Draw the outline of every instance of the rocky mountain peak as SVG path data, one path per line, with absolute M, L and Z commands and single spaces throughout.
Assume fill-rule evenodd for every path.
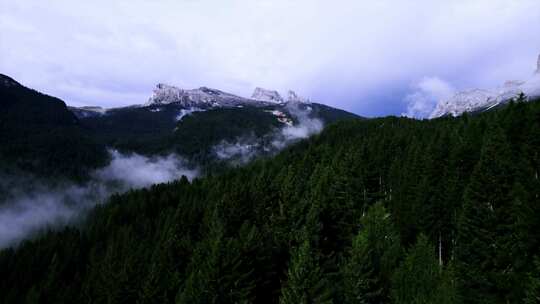
M 262 101 L 270 102 L 281 103 L 284 101 L 280 94 L 277 91 L 273 90 L 268 90 L 258 87 L 256 87 L 251 97 L 251 99 Z
M 257 86 L 250 98 L 245 98 L 216 89 L 206 87 L 202 87 L 194 89 L 184 89 L 174 86 L 162 83 L 158 83 L 154 89 L 153 93 L 145 105 L 163 105 L 173 103 L 177 103 L 187 107 L 229 107 L 247 104 L 248 105 L 263 106 L 272 103 L 276 103 L 281 104 L 287 102 L 292 102 L 309 103 L 309 100 L 298 95 L 292 90 L 288 91 L 286 100 L 275 90 L 268 90 Z
M 181 97 L 184 92 L 184 90 L 177 87 L 162 83 L 158 83 L 153 91 L 152 95 L 149 99 L 147 104 L 158 104 L 163 103 L 165 104 L 181 100 Z
M 249 102 L 249 100 L 245 98 L 228 93 L 215 89 L 206 87 L 202 87 L 194 89 L 183 89 L 170 85 L 159 83 L 153 91 L 153 94 L 145 105 L 162 105 L 174 103 L 187 107 L 200 107 L 204 108 L 213 107 L 228 107 L 240 105 Z

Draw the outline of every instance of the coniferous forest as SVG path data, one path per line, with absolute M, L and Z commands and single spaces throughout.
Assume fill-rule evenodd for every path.
M 114 196 L 91 211 L 79 225 L 51 231 L 0 253 L 0 303 L 374 303 L 417 304 L 424 303 L 540 303 L 540 102 L 531 102 L 513 102 L 502 108 L 483 113 L 427 120 L 390 117 L 365 120 L 352 119 L 327 125 L 322 133 L 288 148 L 273 158 L 260 159 L 245 166 L 189 181 L 185 178 L 173 182 Z

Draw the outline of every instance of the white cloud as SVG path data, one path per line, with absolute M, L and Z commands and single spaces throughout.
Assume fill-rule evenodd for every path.
M 414 91 L 405 97 L 405 101 L 407 104 L 407 111 L 401 115 L 413 118 L 426 118 L 431 114 L 438 102 L 450 98 L 455 93 L 455 89 L 447 82 L 436 77 L 425 77 L 413 86 Z
M 540 2 L 536 0 L 389 1 L 259 0 L 240 0 L 224 1 L 204 0 L 118 1 L 19 0 L 0 2 L 0 70 L 35 88 L 63 98 L 69 103 L 117 106 L 145 102 L 156 82 L 167 82 L 187 87 L 207 85 L 247 96 L 256 85 L 281 90 L 293 88 L 316 100 L 359 112 L 378 113 L 380 108 L 390 112 L 403 111 L 403 104 L 392 100 L 379 101 L 365 98 L 370 92 L 387 90 L 391 87 L 406 87 L 411 80 L 427 75 L 438 75 L 459 85 L 491 87 L 509 78 L 523 79 L 540 48 Z
M 76 219 L 88 209 L 104 201 L 113 193 L 149 186 L 153 184 L 171 181 L 185 176 L 190 180 L 198 174 L 197 170 L 187 168 L 183 160 L 174 155 L 150 158 L 136 154 L 126 155 L 110 150 L 112 159 L 109 165 L 92 173 L 93 178 L 84 185 L 79 185 L 69 182 L 53 186 L 47 181 L 11 176 L 0 176 L 0 185 L 4 189 L 9 189 L 8 193 L 3 193 L 3 199 L 8 198 L 4 201 L 0 201 L 0 248 L 12 245 L 36 232 L 49 226 L 59 226 L 70 223 Z
M 226 160 L 234 164 L 245 164 L 261 153 L 270 154 L 276 153 L 293 143 L 310 136 L 321 132 L 323 128 L 323 123 L 320 119 L 310 116 L 312 110 L 310 106 L 297 103 L 289 103 L 287 106 L 287 112 L 297 121 L 291 125 L 285 125 L 266 136 L 262 137 L 257 137 L 253 134 L 237 138 L 233 141 L 223 141 L 213 147 L 213 151 L 217 159 Z

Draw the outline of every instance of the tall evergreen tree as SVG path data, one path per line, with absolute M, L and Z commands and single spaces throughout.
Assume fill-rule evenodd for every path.
M 502 129 L 497 125 L 492 125 L 485 138 L 480 159 L 474 170 L 465 193 L 463 211 L 459 223 L 459 231 L 457 243 L 457 262 L 465 303 L 494 303 L 505 298 L 508 294 L 511 265 L 508 265 L 508 242 L 510 233 L 510 214 L 512 200 L 510 195 L 513 183 L 513 174 L 511 152 Z
M 393 227 L 390 215 L 383 206 L 382 202 L 378 202 L 368 210 L 367 214 L 361 220 L 361 229 L 357 236 L 353 239 L 353 243 L 348 257 L 341 270 L 343 278 L 343 291 L 345 303 L 384 303 L 389 301 L 389 291 L 391 274 L 398 261 L 400 250 L 399 239 L 397 234 Z
M 308 239 L 293 250 L 289 267 L 287 273 L 287 281 L 282 289 L 282 293 L 279 302 L 284 304 L 332 303 L 331 292 L 328 280 L 326 280 L 320 268 L 319 261 L 317 254 L 312 248 Z
M 254 297 L 254 292 L 256 281 L 252 276 L 254 270 L 252 264 L 253 258 L 245 249 L 250 246 L 256 237 L 256 231 L 241 229 L 240 239 L 226 236 L 220 216 L 214 211 L 210 217 L 206 219 L 208 227 L 208 234 L 204 241 L 195 249 L 191 262 L 187 269 L 189 274 L 182 289 L 178 292 L 176 303 L 249 303 Z
M 534 264 L 531 271 L 529 275 L 529 281 L 525 287 L 525 293 L 524 304 L 540 304 L 540 258 L 536 257 Z
M 450 271 L 447 273 L 438 263 L 437 258 L 434 253 L 434 249 L 430 244 L 426 236 L 420 235 L 416 244 L 409 251 L 405 259 L 395 273 L 393 277 L 392 286 L 392 296 L 394 304 L 410 304 L 457 303 L 457 297 L 455 287 Z

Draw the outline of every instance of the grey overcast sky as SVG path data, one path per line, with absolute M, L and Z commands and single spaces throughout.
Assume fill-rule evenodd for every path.
M 313 100 L 369 116 L 405 113 L 412 103 L 429 103 L 461 89 L 476 87 L 494 87 L 509 79 L 526 79 L 534 71 L 540 48 L 540 0 L 392 0 L 359 1 L 355 0 L 320 1 L 314 0 L 158 0 L 154 1 L 74 0 L 0 0 L 0 71 L 33 88 L 61 98 L 71 105 L 96 105 L 112 107 L 146 102 L 156 82 L 163 82 L 186 88 L 208 86 L 246 96 L 257 86 L 285 91 L 290 88 Z

